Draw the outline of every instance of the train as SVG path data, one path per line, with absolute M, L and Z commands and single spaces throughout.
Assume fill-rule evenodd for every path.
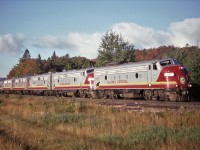
M 100 98 L 121 99 L 119 98 L 127 99 L 131 98 L 142 97 L 147 100 L 174 101 L 190 101 L 190 75 L 189 70 L 185 67 L 178 61 L 172 58 L 167 58 L 163 59 L 159 59 L 147 61 L 119 64 L 96 68 L 89 68 L 77 70 L 71 70 L 60 72 L 49 73 L 25 77 L 9 79 L 0 82 L 0 92 L 9 94 L 11 93 L 18 94 L 39 95 L 43 95 L 50 96 L 48 95 L 64 96 L 87 97 L 96 98 Z

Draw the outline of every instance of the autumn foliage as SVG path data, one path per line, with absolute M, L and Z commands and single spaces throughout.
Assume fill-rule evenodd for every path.
M 97 67 L 94 60 L 86 59 L 88 58 L 77 56 L 79 57 L 69 57 L 69 55 L 58 57 L 54 51 L 53 55 L 46 60 L 42 60 L 39 54 L 37 59 L 35 59 L 30 57 L 30 54 L 24 54 L 22 58 L 20 58 L 19 63 L 13 67 L 9 73 L 8 78 L 27 76 L 38 74 L 40 74 L 50 72 L 60 72 L 64 70 L 82 69 L 84 68 L 93 67 Z M 157 48 L 143 49 L 144 50 L 134 49 L 132 50 L 130 55 L 133 57 L 136 62 L 140 61 L 144 61 L 162 58 L 173 58 L 179 60 L 185 66 L 188 68 L 191 74 L 191 82 L 200 85 L 200 50 L 198 47 L 194 46 L 190 46 L 186 46 L 181 48 L 180 47 L 168 46 L 162 46 Z M 27 53 L 27 50 L 24 52 Z
M 38 58 L 31 58 L 30 55 L 29 51 L 26 50 L 22 58 L 20 58 L 19 63 L 14 66 L 10 71 L 8 76 L 6 77 L 9 78 L 18 77 L 29 76 L 51 72 L 60 72 L 64 70 L 81 69 L 85 68 L 92 67 L 94 66 L 94 62 L 84 57 L 79 57 L 81 56 L 75 57 L 69 57 L 68 53 L 66 56 L 59 57 L 55 55 L 57 54 L 54 51 L 53 55 L 46 60 L 42 60 L 40 55 L 38 55 Z M 25 54 L 25 53 L 29 53 L 27 54 Z
M 36 63 L 35 59 L 23 59 L 25 60 L 21 60 L 19 64 L 15 65 L 13 68 L 10 72 L 8 76 L 8 78 L 16 77 L 20 77 L 25 76 L 32 75 L 36 73 Z

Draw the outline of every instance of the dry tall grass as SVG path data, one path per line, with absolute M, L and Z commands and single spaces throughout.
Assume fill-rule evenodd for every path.
M 69 98 L 59 98 L 15 96 L 10 96 L 0 95 L 0 149 L 83 149 L 198 149 L 200 146 L 200 110 L 186 110 L 183 108 L 177 111 L 176 110 L 152 113 L 153 112 L 129 112 L 121 111 L 111 107 L 106 107 L 98 106 L 94 100 L 86 101 L 74 101 Z

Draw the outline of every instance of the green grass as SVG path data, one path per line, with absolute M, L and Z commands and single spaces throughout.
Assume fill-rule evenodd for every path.
M 181 128 L 177 130 L 173 129 L 165 128 L 157 126 L 149 126 L 134 133 L 130 133 L 128 136 L 114 135 L 107 135 L 101 136 L 97 138 L 97 141 L 101 142 L 109 147 L 111 147 L 114 149 L 124 149 L 137 148 L 144 149 L 152 147 L 152 148 L 157 149 L 161 149 L 163 145 L 167 145 L 170 141 L 172 141 L 176 143 L 185 143 L 189 142 L 193 143 L 199 143 L 200 139 L 200 126 L 196 128 Z M 194 144 L 194 149 L 197 148 Z

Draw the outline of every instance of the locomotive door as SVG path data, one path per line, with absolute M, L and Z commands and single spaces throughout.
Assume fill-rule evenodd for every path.
M 148 65 L 148 75 L 147 79 L 148 77 L 148 82 L 149 86 L 153 84 L 152 83 L 156 82 L 157 79 L 159 74 L 158 73 L 157 67 L 155 63 L 153 64 Z

